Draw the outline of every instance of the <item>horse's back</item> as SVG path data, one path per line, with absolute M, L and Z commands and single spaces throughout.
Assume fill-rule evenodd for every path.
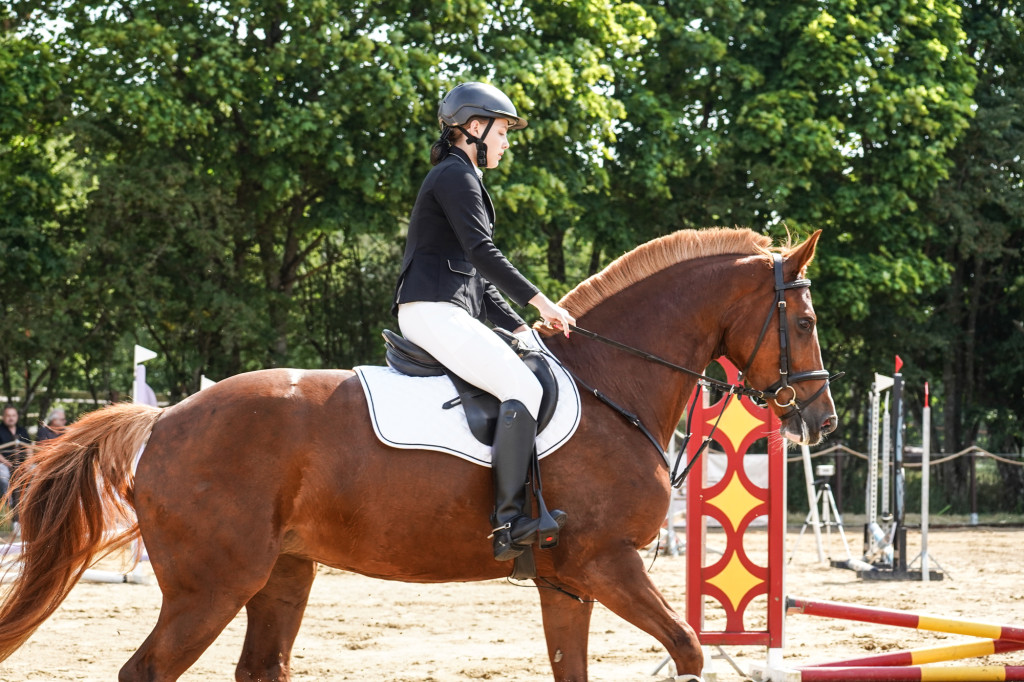
M 245 373 L 219 383 L 166 410 L 156 426 L 140 462 L 136 479 L 136 506 L 148 547 L 157 534 L 173 545 L 174 527 L 191 528 L 190 533 L 211 536 L 222 546 L 247 537 L 248 549 L 269 554 L 294 553 L 334 566 L 381 577 L 414 580 L 465 579 L 467 557 L 456 550 L 451 556 L 434 555 L 426 561 L 410 553 L 405 528 L 427 522 L 418 535 L 421 542 L 473 547 L 490 578 L 501 574 L 501 567 L 488 559 L 490 471 L 437 452 L 397 450 L 380 445 L 372 429 L 362 389 L 354 372 L 343 370 L 279 370 Z
M 279 463 L 291 453 L 305 449 L 344 415 L 365 405 L 355 374 L 347 370 L 311 370 L 274 369 L 251 372 L 228 378 L 172 407 L 166 409 L 154 428 L 139 473 L 140 479 L 150 466 L 172 463 L 175 469 L 184 466 L 245 466 L 248 474 L 252 468 Z

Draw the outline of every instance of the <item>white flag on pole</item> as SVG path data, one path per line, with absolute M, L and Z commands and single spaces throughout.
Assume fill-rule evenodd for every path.
M 208 378 L 204 375 L 201 375 L 200 390 L 206 389 L 216 384 L 217 382 L 213 380 Z
M 134 347 L 134 363 L 132 364 L 138 365 L 151 359 L 155 358 L 158 354 L 155 352 L 136 344 Z

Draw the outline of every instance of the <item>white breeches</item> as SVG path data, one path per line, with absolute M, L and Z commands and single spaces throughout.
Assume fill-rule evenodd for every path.
M 464 309 L 452 303 L 419 301 L 400 304 L 398 312 L 399 326 L 404 337 L 421 347 L 461 378 L 495 396 L 501 401 L 520 400 L 536 420 L 538 416 L 543 390 L 538 380 L 511 348 L 484 324 L 470 316 Z

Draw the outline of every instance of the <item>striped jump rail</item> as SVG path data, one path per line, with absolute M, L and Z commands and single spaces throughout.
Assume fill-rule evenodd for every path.
M 1024 642 L 1017 642 L 1010 640 L 989 640 L 983 640 L 893 652 L 846 660 L 817 664 L 813 667 L 900 666 L 913 666 L 931 663 L 981 657 L 1008 652 L 1024 650 Z
M 821 667 L 799 668 L 801 682 L 833 682 L 846 681 L 869 682 L 1024 682 L 1024 666 L 984 666 L 900 667 L 882 666 L 880 667 Z
M 801 613 L 807 615 L 848 620 L 915 629 L 980 637 L 995 640 L 1008 640 L 1024 643 L 1024 628 L 1013 626 L 990 624 L 980 622 L 926 615 L 921 615 L 895 610 L 861 606 L 839 602 L 816 601 L 792 597 L 787 597 L 786 602 L 787 614 Z
M 1024 628 L 910 613 L 901 611 L 842 603 L 786 597 L 786 612 L 921 630 L 988 638 L 978 641 L 895 652 L 798 668 L 802 682 L 827 682 L 853 680 L 861 682 L 988 682 L 1024 682 L 1024 666 L 981 665 L 977 666 L 922 666 L 926 664 L 1024 650 Z

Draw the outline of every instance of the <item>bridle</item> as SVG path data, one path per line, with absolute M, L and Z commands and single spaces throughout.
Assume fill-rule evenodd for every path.
M 570 331 L 699 379 L 698 386 L 690 406 L 687 424 L 691 424 L 693 412 L 702 387 L 716 387 L 727 395 L 717 420 L 697 451 L 681 473 L 677 471 L 692 433 L 687 433 L 672 471 L 672 486 L 679 487 L 701 453 L 708 445 L 733 395 L 744 395 L 761 402 L 773 401 L 779 408 L 793 408 L 778 417 L 783 421 L 802 414 L 802 410 L 819 398 L 829 387 L 832 382 L 844 376 L 845 371 L 830 375 L 827 370 L 812 370 L 790 374 L 789 334 L 786 310 L 785 291 L 810 287 L 811 280 L 802 278 L 787 282 L 783 281 L 783 260 L 781 254 L 773 252 L 774 288 L 774 300 L 750 356 L 738 377 L 738 382 L 742 381 L 752 366 L 776 311 L 779 316 L 779 341 L 780 345 L 779 366 L 780 380 L 763 390 L 719 380 L 689 369 L 642 350 L 613 340 L 591 331 L 572 325 Z M 638 417 L 618 405 L 598 390 L 588 385 L 560 363 L 578 383 L 602 401 L 623 415 L 628 421 L 641 430 L 669 463 L 669 458 L 655 437 L 640 421 Z M 820 379 L 825 383 L 806 400 L 798 400 L 796 391 L 792 384 Z M 789 390 L 789 400 L 783 401 L 784 393 Z
M 773 304 L 763 324 L 755 346 L 743 370 L 739 373 L 738 380 L 743 380 L 753 363 L 776 310 L 779 316 L 779 340 L 780 344 L 779 369 L 780 379 L 763 391 L 755 391 L 761 395 L 753 396 L 762 400 L 771 400 L 780 408 L 792 407 L 793 409 L 781 415 L 780 420 L 784 421 L 795 414 L 801 414 L 802 409 L 816 400 L 830 385 L 834 381 L 845 375 L 844 371 L 831 376 L 825 369 L 800 372 L 790 375 L 789 336 L 786 309 L 785 292 L 792 289 L 809 288 L 812 280 L 803 278 L 783 283 L 782 255 L 774 252 L 773 259 L 775 296 Z M 824 380 L 824 384 L 806 400 L 798 401 L 796 391 L 791 384 L 811 380 Z M 791 393 L 789 401 L 783 402 L 779 397 L 788 389 Z

